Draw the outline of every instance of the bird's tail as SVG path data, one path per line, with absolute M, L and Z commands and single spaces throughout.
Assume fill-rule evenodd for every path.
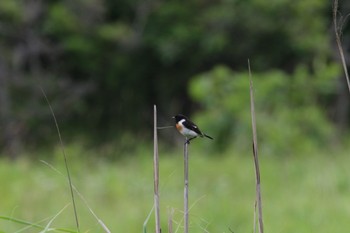
M 202 135 L 204 136 L 212 140 L 214 139 L 210 136 L 205 134 Z

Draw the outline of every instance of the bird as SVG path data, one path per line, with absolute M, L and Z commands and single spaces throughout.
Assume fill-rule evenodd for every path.
M 214 139 L 210 136 L 206 134 L 201 132 L 198 126 L 190 120 L 185 116 L 181 114 L 176 114 L 178 115 L 171 117 L 175 119 L 175 123 L 176 128 L 180 133 L 186 137 L 186 140 L 185 144 L 189 144 L 191 140 L 192 140 L 198 137 L 206 137 L 212 140 Z

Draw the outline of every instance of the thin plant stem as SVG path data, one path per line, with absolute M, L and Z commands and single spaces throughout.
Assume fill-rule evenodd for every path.
M 155 215 L 155 219 L 156 233 L 161 233 L 160 222 L 160 216 L 159 211 L 160 213 L 159 202 L 159 165 L 158 146 L 157 127 L 157 109 L 155 104 L 154 107 L 154 162 L 154 197 Z
M 48 105 L 55 124 L 59 139 L 60 145 L 64 159 L 67 175 L 72 201 L 74 212 L 75 220 L 78 233 L 80 230 L 78 218 L 77 209 L 75 201 L 75 197 L 74 195 L 72 182 L 69 169 L 67 158 L 65 151 L 63 142 L 60 131 L 57 121 L 56 117 L 50 103 L 46 94 L 44 90 L 40 87 L 40 88 L 45 99 Z
M 256 201 L 258 209 L 258 219 L 259 225 L 258 223 L 259 229 L 259 233 L 263 233 L 263 227 L 262 208 L 261 189 L 260 172 L 258 156 L 258 145 L 257 138 L 256 119 L 255 114 L 253 86 L 252 75 L 251 77 L 250 61 L 248 60 L 249 77 L 250 85 L 250 96 L 251 114 L 252 122 L 253 142 L 253 153 L 255 169 L 256 179 Z
M 342 45 L 341 40 L 341 34 L 340 36 L 342 25 L 339 26 L 337 17 L 338 18 L 337 14 L 338 10 L 338 0 L 334 0 L 333 11 L 333 21 L 335 33 L 336 41 L 340 56 L 345 76 L 346 79 L 349 92 L 350 92 L 350 82 L 347 67 L 346 60 L 344 54 Z
M 188 169 L 188 144 L 187 137 L 184 146 L 184 233 L 188 233 L 189 222 L 188 209 L 188 194 L 189 188 Z

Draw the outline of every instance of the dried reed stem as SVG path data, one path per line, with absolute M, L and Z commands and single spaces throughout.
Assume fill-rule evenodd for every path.
M 340 33 L 341 35 L 342 26 L 343 22 L 341 22 L 341 25 L 338 25 L 338 13 L 337 15 L 338 9 L 338 0 L 334 0 L 333 11 L 333 20 L 335 33 L 336 41 L 340 55 L 342 64 L 346 79 L 349 91 L 350 93 L 350 82 L 347 67 L 346 60 L 344 55 L 343 48 L 341 42 L 341 38 Z
M 155 219 L 156 233 L 161 233 L 160 224 L 160 216 L 159 211 L 160 213 L 159 202 L 159 166 L 158 147 L 157 127 L 157 112 L 156 105 L 154 105 L 154 159 L 153 163 L 154 167 L 154 199 L 155 215 Z
M 184 233 L 188 233 L 189 222 L 188 215 L 188 191 L 189 187 L 188 172 L 188 145 L 187 138 L 185 139 L 184 150 Z
M 251 74 L 250 63 L 248 59 L 249 78 L 250 80 L 250 97 L 251 103 L 250 101 L 251 109 L 252 124 L 253 138 L 253 154 L 255 167 L 256 181 L 256 201 L 258 208 L 258 212 L 259 232 L 263 233 L 263 227 L 262 208 L 261 191 L 260 186 L 261 188 L 260 176 L 260 172 L 258 156 L 258 151 L 257 134 L 256 125 L 255 110 L 254 103 L 253 84 Z

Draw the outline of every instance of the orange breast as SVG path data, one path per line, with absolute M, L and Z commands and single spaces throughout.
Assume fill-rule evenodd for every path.
M 182 126 L 180 124 L 176 124 L 176 127 L 178 131 L 182 131 Z

